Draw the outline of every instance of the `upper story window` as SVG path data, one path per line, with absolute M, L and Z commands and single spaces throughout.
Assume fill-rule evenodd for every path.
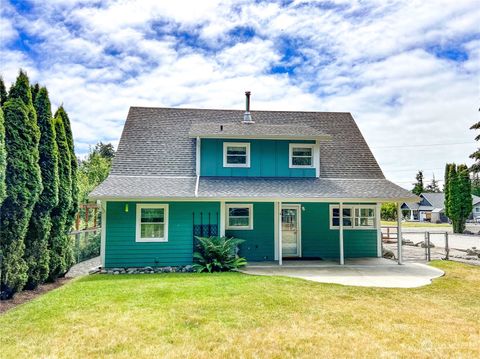
M 168 205 L 164 204 L 138 204 L 136 214 L 136 242 L 168 242 Z
M 246 168 L 250 167 L 250 143 L 244 143 L 224 142 L 223 149 L 223 166 L 226 167 L 246 167 Z
M 314 164 L 314 144 L 309 144 L 291 143 L 289 146 L 289 168 L 311 168 L 315 167 Z

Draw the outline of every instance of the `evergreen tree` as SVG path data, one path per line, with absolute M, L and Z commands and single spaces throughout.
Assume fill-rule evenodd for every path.
M 458 178 L 457 181 L 459 197 L 458 203 L 459 207 L 458 211 L 459 215 L 457 226 L 457 233 L 462 233 L 465 229 L 465 224 L 471 213 L 473 208 L 472 202 L 471 191 L 471 181 L 468 167 L 464 164 L 458 166 L 457 174 Z
M 67 223 L 66 222 L 67 229 L 70 229 L 73 225 L 78 208 L 79 203 L 78 182 L 77 175 L 78 169 L 78 165 L 76 156 L 74 150 L 74 141 L 69 118 L 66 112 L 62 106 L 60 106 L 55 115 L 61 118 L 64 126 L 66 139 L 67 141 L 71 164 L 71 196 L 72 196 L 70 208 L 68 212 Z
M 419 195 L 423 192 L 424 192 L 423 173 L 423 171 L 419 170 L 416 176 L 416 181 L 418 181 L 414 184 L 414 188 L 412 189 L 412 193 Z
M 37 91 L 34 105 L 37 116 L 37 121 L 40 131 L 40 139 L 39 146 L 40 158 L 39 162 L 40 166 L 43 186 L 43 190 L 34 208 L 25 242 L 26 247 L 25 252 L 25 259 L 29 266 L 28 273 L 27 289 L 34 289 L 39 284 L 47 279 L 49 272 L 49 260 L 48 241 L 52 224 L 51 217 L 51 210 L 58 205 L 58 151 L 56 141 L 50 102 L 47 89 L 43 87 Z
M 480 171 L 480 148 L 477 148 L 477 150 L 469 156 L 471 158 L 475 160 L 475 163 L 470 167 L 470 171 L 474 173 L 479 173 Z M 480 121 L 474 124 L 469 128 L 472 130 L 479 130 L 480 128 Z M 480 139 L 480 134 L 475 137 L 475 141 L 479 141 Z
M 36 84 L 31 86 L 32 101 L 35 105 L 36 98 L 38 93 L 39 93 L 40 89 L 40 86 L 37 82 Z
M 49 275 L 48 280 L 53 281 L 67 271 L 70 264 L 71 258 L 73 258 L 72 248 L 67 233 L 69 229 L 67 226 L 69 211 L 71 207 L 72 197 L 71 161 L 70 156 L 70 152 L 62 117 L 57 113 L 54 119 L 55 137 L 58 150 L 58 174 L 59 178 L 58 195 L 58 204 L 52 211 L 52 226 L 50 236 L 49 249 L 50 247 Z
M 471 187 L 472 185 L 472 191 L 471 191 L 473 195 L 480 196 L 480 178 L 478 174 L 479 173 L 475 173 L 472 178 Z
M 5 135 L 4 118 L 2 110 L 0 106 L 0 207 L 6 195 L 6 185 L 5 181 L 6 171 L 6 156 L 5 139 Z
M 6 87 L 3 80 L 2 76 L 0 76 L 0 106 L 3 106 L 4 104 L 7 100 L 7 94 Z
M 435 175 L 433 173 L 431 182 L 426 186 L 424 191 L 428 193 L 439 193 L 440 191 L 440 189 L 438 183 L 439 181 L 435 179 Z
M 4 104 L 5 133 L 7 156 L 7 170 L 6 174 L 7 194 L 0 211 L 0 246 L 3 256 L 1 271 L 2 276 L 1 281 L 4 292 L 10 290 L 15 292 L 23 288 L 27 279 L 27 265 L 23 258 L 25 246 L 24 241 L 33 207 L 37 200 L 41 187 L 41 181 L 38 163 L 38 130 L 36 123 L 32 122 L 29 116 L 30 111 L 20 98 L 11 98 Z
M 448 163 L 445 165 L 444 184 L 443 190 L 444 194 L 444 212 L 447 217 L 450 218 L 450 212 L 449 214 L 450 206 L 450 200 L 449 179 L 450 167 L 453 165 Z

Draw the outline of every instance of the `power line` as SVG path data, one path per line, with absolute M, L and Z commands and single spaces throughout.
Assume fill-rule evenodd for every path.
M 470 141 L 471 142 L 466 142 L 448 143 L 444 143 L 426 144 L 406 145 L 386 146 L 378 146 L 370 147 L 373 149 L 385 149 L 404 148 L 408 148 L 429 147 L 433 147 L 446 146 L 457 145 L 474 144 L 474 142 Z

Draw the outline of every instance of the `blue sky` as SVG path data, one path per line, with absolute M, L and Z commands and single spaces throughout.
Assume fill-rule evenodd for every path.
M 101 140 L 117 144 L 129 106 L 165 106 L 243 109 L 245 89 L 252 91 L 252 109 L 336 111 L 352 113 L 387 177 L 408 188 L 418 169 L 424 169 L 426 178 L 442 178 L 445 161 L 470 162 L 467 155 L 475 149 L 474 133 L 467 128 L 479 119 L 480 9 L 478 1 L 250 1 L 133 1 L 65 0 L 35 1 L 0 1 L 0 71 L 9 86 L 21 66 L 27 71 L 32 81 L 47 85 L 54 106 L 63 103 L 72 118 L 77 153 L 85 154 L 90 146 Z

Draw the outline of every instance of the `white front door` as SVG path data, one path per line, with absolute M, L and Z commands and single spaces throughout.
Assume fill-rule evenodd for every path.
M 301 205 L 282 205 L 281 217 L 282 221 L 282 257 L 301 257 L 301 237 L 300 222 Z

